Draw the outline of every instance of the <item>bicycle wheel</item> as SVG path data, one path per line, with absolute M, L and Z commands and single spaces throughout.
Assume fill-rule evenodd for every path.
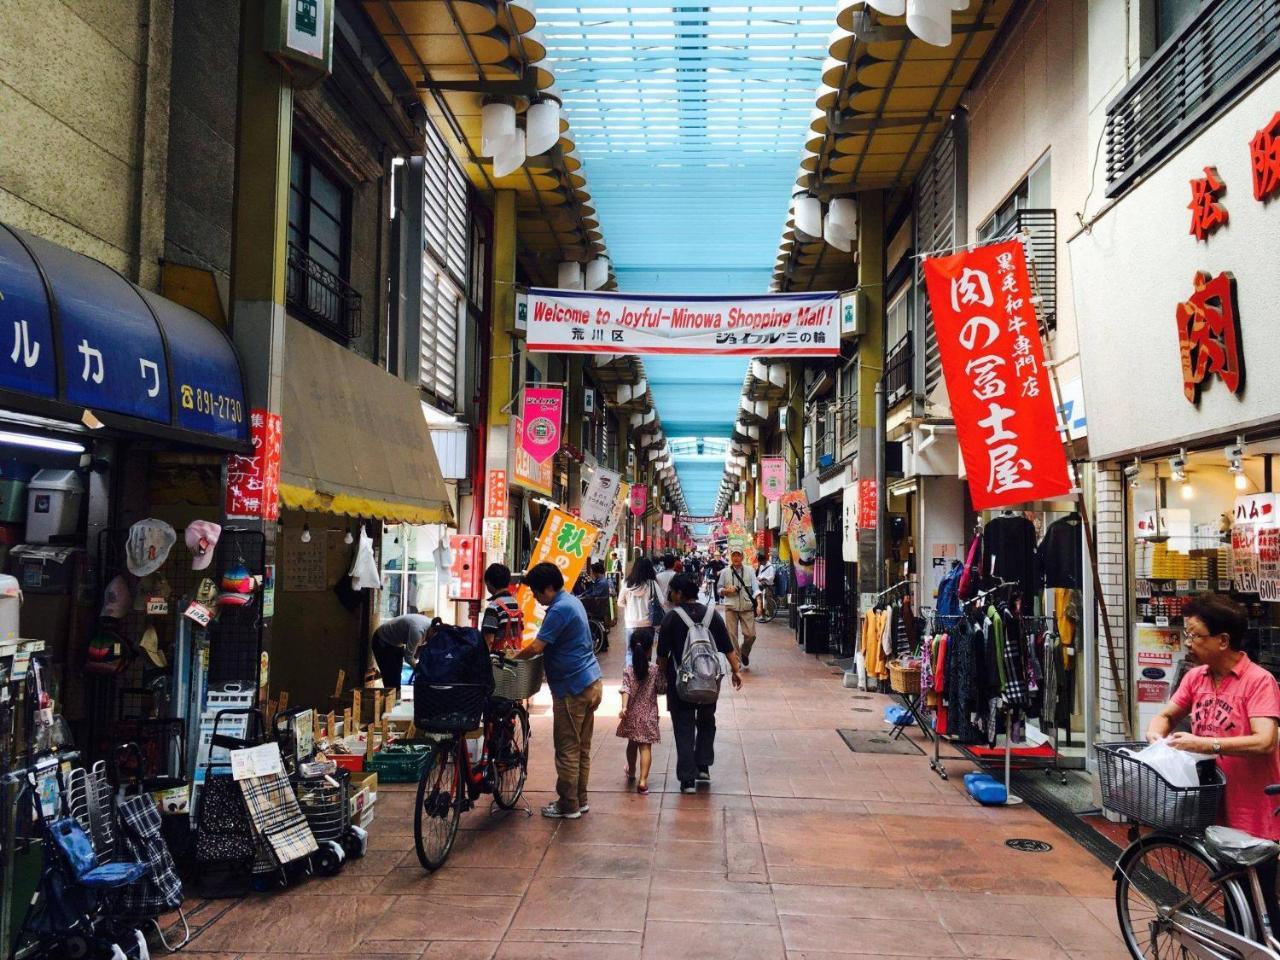
M 603 649 L 607 635 L 605 628 L 602 622 L 590 618 L 588 621 L 593 643 L 593 651 L 598 654 Z
M 512 809 L 521 798 L 526 779 L 529 748 L 529 723 L 527 711 L 523 705 L 514 702 L 511 709 L 495 719 L 491 742 L 489 746 L 493 767 L 493 790 L 495 801 L 501 809 Z
M 418 859 L 425 869 L 433 871 L 443 865 L 450 852 L 456 837 L 462 810 L 463 789 L 459 751 L 467 748 L 462 737 L 452 736 L 437 744 L 428 760 L 424 764 L 419 782 L 415 806 L 414 835 Z
M 1175 836 L 1157 834 L 1137 840 L 1121 854 L 1116 875 L 1116 906 L 1122 936 L 1131 955 L 1137 959 L 1191 956 L 1171 937 L 1168 914 L 1180 909 L 1206 921 L 1224 926 L 1251 939 L 1255 937 L 1254 922 L 1245 896 L 1235 880 L 1217 880 L 1218 870 L 1195 846 Z
M 762 605 L 762 615 L 758 618 L 758 622 L 765 623 L 771 622 L 777 616 L 778 606 L 778 602 L 776 597 L 772 591 L 767 591 L 764 595 Z

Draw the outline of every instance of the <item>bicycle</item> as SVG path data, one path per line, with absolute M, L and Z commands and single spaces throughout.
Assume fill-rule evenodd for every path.
M 415 689 L 415 699 L 428 689 L 451 703 L 446 705 L 454 709 L 436 712 L 440 719 L 429 722 L 436 729 L 427 738 L 433 744 L 421 770 L 415 802 L 414 834 L 417 856 L 425 870 L 436 871 L 446 862 L 455 842 L 462 813 L 473 808 L 481 793 L 492 793 L 494 806 L 503 810 L 513 809 L 523 796 L 529 753 L 529 716 L 523 702 L 488 696 L 488 687 L 457 684 Z M 479 724 L 466 715 L 478 698 L 482 706 L 483 732 L 481 756 L 473 763 L 465 734 Z
M 1130 828 L 1131 843 L 1118 857 L 1115 872 L 1117 917 L 1127 949 L 1138 960 L 1151 957 L 1197 957 L 1212 960 L 1280 960 L 1280 944 L 1267 924 L 1267 910 L 1256 868 L 1280 856 L 1280 845 L 1233 829 L 1210 825 L 1216 813 L 1225 781 L 1177 789 L 1137 760 L 1118 751 L 1141 744 L 1098 744 L 1098 755 L 1104 807 L 1155 825 L 1155 830 L 1142 836 L 1136 824 Z M 1265 788 L 1267 795 L 1280 795 L 1279 784 Z M 1203 827 L 1203 837 L 1193 834 Z
M 779 607 L 778 599 L 771 584 L 763 585 L 760 601 L 762 613 L 756 617 L 756 623 L 769 623 L 776 617 Z

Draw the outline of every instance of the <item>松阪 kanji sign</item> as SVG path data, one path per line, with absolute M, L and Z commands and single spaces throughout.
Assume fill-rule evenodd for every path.
M 1045 370 L 1043 353 L 1022 243 L 1016 239 L 944 257 L 926 259 L 923 264 L 940 355 L 974 508 L 979 510 L 1064 495 L 1071 489 L 1068 467 L 1057 429 L 1056 414 Z
M 1216 374 L 1231 393 L 1239 395 L 1244 386 L 1244 369 L 1236 301 L 1235 281 L 1230 273 L 1223 272 L 1214 277 L 1198 271 L 1193 280 L 1193 294 L 1177 306 L 1176 314 L 1185 397 L 1193 404 L 1199 404 L 1200 390 L 1209 376 Z

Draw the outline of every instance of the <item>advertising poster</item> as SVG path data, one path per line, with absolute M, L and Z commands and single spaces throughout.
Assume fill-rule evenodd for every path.
M 862 529 L 875 529 L 877 525 L 879 505 L 877 480 L 870 478 L 861 478 L 858 482 L 857 504 L 858 520 L 858 527 Z
M 565 582 L 565 589 L 572 590 L 599 537 L 601 530 L 557 508 L 549 512 L 533 548 L 529 563 L 530 568 L 542 562 L 552 562 L 560 569 Z M 524 617 L 526 642 L 534 638 L 542 622 L 544 608 L 537 604 L 528 588 L 521 585 L 517 591 L 516 598 Z
M 508 508 L 507 473 L 505 469 L 489 469 L 486 487 L 485 517 L 504 518 L 508 516 Z
M 634 484 L 631 488 L 631 497 L 630 501 L 631 513 L 636 516 L 641 516 L 646 512 L 648 499 L 648 488 L 643 484 Z
M 548 462 L 560 448 L 563 401 L 563 389 L 547 387 L 525 387 L 522 410 L 523 429 L 521 435 L 523 449 L 535 463 L 542 464 Z
M 254 449 L 248 454 L 233 454 L 227 457 L 225 513 L 228 518 L 254 518 L 274 521 L 279 519 L 279 488 L 282 448 L 282 420 L 280 415 L 254 408 L 250 413 L 250 440 Z
M 761 460 L 761 484 L 763 494 L 767 500 L 772 501 L 778 500 L 785 491 L 786 477 L 785 459 L 779 457 L 766 457 Z
M 1258 579 L 1258 591 L 1261 600 L 1269 602 L 1280 602 L 1280 527 L 1260 524 L 1256 529 L 1258 560 L 1259 564 Z
M 1171 694 L 1171 684 L 1185 653 L 1180 627 L 1161 627 L 1142 623 L 1135 625 L 1135 644 L 1137 671 L 1138 731 L 1145 730 L 1151 719 L 1161 710 Z
M 587 488 L 583 494 L 581 506 L 581 514 L 583 519 L 592 525 L 603 528 L 607 523 L 616 502 L 620 478 L 618 473 L 597 466 L 589 476 Z
M 836 356 L 840 350 L 839 293 L 825 292 L 732 296 L 635 295 L 532 287 L 527 293 L 527 348 L 534 351 L 664 355 L 695 354 L 722 356 Z
M 508 521 L 504 518 L 487 517 L 483 519 L 482 528 L 483 549 L 486 556 L 494 562 L 500 562 L 505 556 L 507 551 L 508 531 Z
M 745 504 L 739 503 L 732 504 L 731 512 L 732 520 L 739 525 L 745 524 Z
M 787 535 L 793 562 L 796 568 L 797 584 L 802 587 L 807 586 L 812 578 L 813 565 L 817 555 L 817 545 L 808 498 L 802 490 L 788 491 L 781 499 L 783 529 Z
M 1022 243 L 1016 239 L 922 262 L 941 360 L 973 506 L 979 510 L 1062 496 L 1071 490 L 1071 482 L 1045 366 L 1037 316 Z
M 549 497 L 552 493 L 553 471 L 553 461 L 549 459 L 542 463 L 535 462 L 523 448 L 522 440 L 523 432 L 523 422 L 520 417 L 512 416 L 511 421 L 511 443 L 512 469 L 511 482 L 533 492 Z
M 625 482 L 620 481 L 615 492 L 615 499 L 602 534 L 597 540 L 591 555 L 591 561 L 603 559 L 618 529 L 619 524 L 626 510 L 630 494 L 630 485 Z

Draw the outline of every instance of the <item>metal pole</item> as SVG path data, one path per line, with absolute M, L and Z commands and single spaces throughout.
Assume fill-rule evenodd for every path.
M 884 381 L 882 377 L 877 380 L 874 390 L 876 411 L 875 430 L 876 483 L 878 503 L 876 521 L 876 561 L 875 584 L 878 591 L 883 590 L 886 584 L 885 567 L 887 540 L 887 497 L 885 488 L 886 400 Z

